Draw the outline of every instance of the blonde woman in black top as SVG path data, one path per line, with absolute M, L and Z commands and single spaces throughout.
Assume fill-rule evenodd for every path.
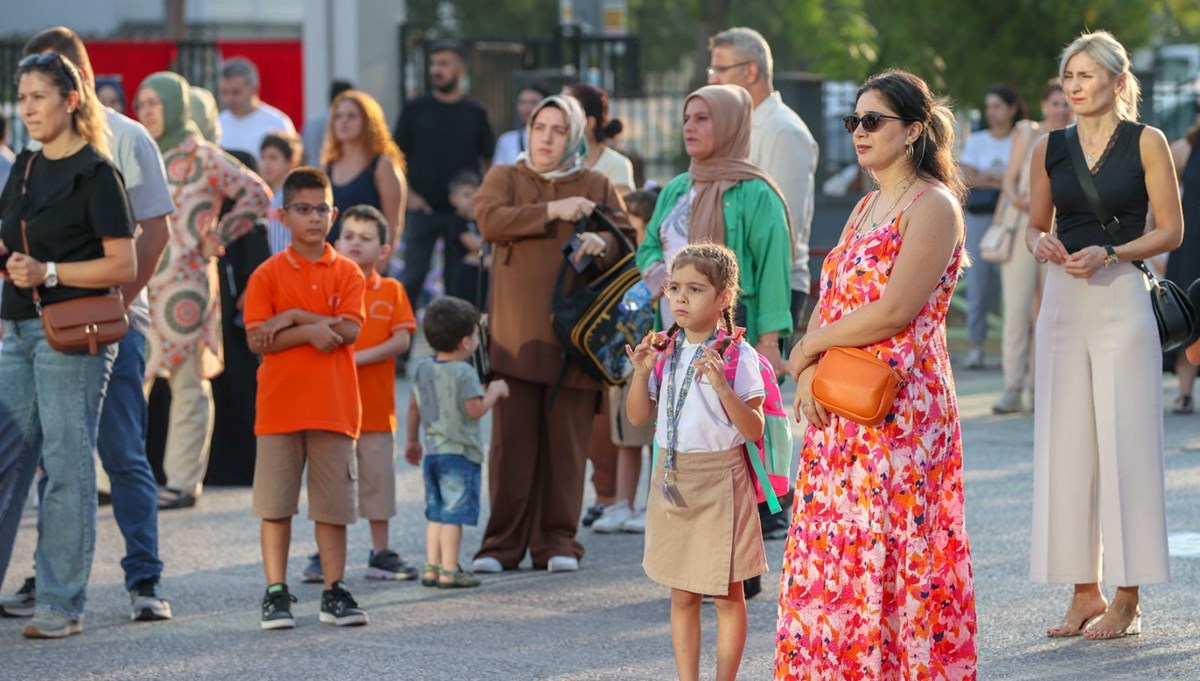
M 1141 632 L 1138 586 L 1169 581 L 1164 497 L 1161 347 L 1144 276 L 1130 261 L 1147 259 L 1179 247 L 1183 229 L 1179 194 L 1167 141 L 1161 130 L 1137 124 L 1138 82 L 1130 71 L 1127 52 L 1110 33 L 1100 31 L 1083 34 L 1064 50 L 1060 67 L 1063 88 L 1076 115 L 1078 141 L 1102 202 L 1121 222 L 1113 244 L 1087 200 L 1076 175 L 1064 131 L 1055 131 L 1035 142 L 1027 245 L 1038 260 L 1050 262 L 1036 332 L 1034 492 L 1031 575 L 1034 582 L 1074 584 L 1074 595 L 1061 625 L 1048 629 L 1048 635 L 1110 639 Z M 1118 587 L 1111 603 L 1104 598 L 1100 579 Z M 1144 234 L 1148 207 L 1153 209 L 1157 225 Z
M 23 634 L 31 638 L 58 638 L 80 632 L 95 541 L 96 483 L 92 459 L 97 443 L 100 408 L 118 346 L 104 345 L 97 354 L 66 354 L 52 349 L 46 341 L 32 289 L 38 287 L 42 305 L 106 294 L 114 287 L 133 282 L 136 274 L 132 212 L 119 174 L 107 158 L 107 128 L 102 108 L 90 87 L 85 87 L 77 67 L 57 53 L 32 54 L 21 61 L 17 70 L 18 108 L 31 137 L 42 145 L 39 151 L 26 150 L 18 157 L 0 198 L 0 256 L 9 254 L 0 314 L 8 328 L 0 360 L 0 431 L 17 433 L 16 442 L 0 449 L 0 582 L 6 571 L 25 498 L 40 462 L 45 482 L 39 513 L 36 561 L 36 611 Z M 28 249 L 23 242 L 22 223 L 28 235 Z

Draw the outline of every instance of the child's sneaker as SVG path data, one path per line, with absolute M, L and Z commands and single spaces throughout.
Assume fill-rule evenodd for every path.
M 309 556 L 309 562 L 302 572 L 302 579 L 303 583 L 324 583 L 323 571 L 320 561 L 319 553 L 314 553 Z
M 158 589 L 159 583 L 155 580 L 146 580 L 136 585 L 130 592 L 132 608 L 131 613 L 131 619 L 135 621 L 155 621 L 172 619 L 173 615 L 170 603 L 159 594 Z
M 480 586 L 480 580 L 471 573 L 463 571 L 459 565 L 454 569 L 441 568 L 439 578 L 437 582 L 437 588 L 442 589 L 449 589 L 472 588 Z
M 260 625 L 263 630 L 295 628 L 296 624 L 290 609 L 291 603 L 297 602 L 296 597 L 290 594 L 285 583 L 269 586 L 262 601 L 262 619 Z
M 627 533 L 644 534 L 646 529 L 646 508 L 641 508 L 631 518 L 622 524 L 621 530 Z
M 367 613 L 360 608 L 345 587 L 344 582 L 339 581 L 334 584 L 334 588 L 323 591 L 319 619 L 323 623 L 329 623 L 342 626 L 366 625 L 368 621 Z
M 602 514 L 592 525 L 592 531 L 604 534 L 621 532 L 623 524 L 634 515 L 628 501 L 622 500 L 605 508 Z
M 22 587 L 16 591 L 13 596 L 0 600 L 0 617 L 33 617 L 36 604 L 36 579 L 32 577 L 26 579 Z
M 398 553 L 390 549 L 384 549 L 377 554 L 372 550 L 369 555 L 368 568 L 364 575 L 366 579 L 401 581 L 411 580 L 417 578 L 419 572 L 417 568 L 405 562 Z

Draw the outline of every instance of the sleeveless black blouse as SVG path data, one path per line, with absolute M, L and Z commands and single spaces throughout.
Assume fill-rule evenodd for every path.
M 1122 120 L 1115 131 L 1113 140 L 1102 156 L 1093 174 L 1093 180 L 1102 203 L 1120 221 L 1121 229 L 1113 238 L 1120 245 L 1143 235 L 1149 203 L 1140 151 L 1140 137 L 1145 125 Z M 1051 185 L 1053 203 L 1056 209 L 1057 233 L 1069 254 L 1093 245 L 1103 246 L 1114 243 L 1103 229 L 1080 186 L 1067 148 L 1064 130 L 1049 132 L 1046 152 L 1045 165 Z

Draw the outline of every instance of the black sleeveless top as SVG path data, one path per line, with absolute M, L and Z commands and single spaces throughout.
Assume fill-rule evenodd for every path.
M 1121 229 L 1113 238 L 1119 245 L 1143 235 L 1149 203 L 1140 151 L 1140 137 L 1145 125 L 1121 120 L 1093 173 L 1093 180 L 1102 203 L 1120 221 Z M 1045 165 L 1051 185 L 1053 203 L 1056 209 L 1057 233 L 1069 254 L 1093 245 L 1103 246 L 1113 243 L 1103 229 L 1080 186 L 1067 148 L 1064 130 L 1049 132 L 1046 152 Z
M 382 156 L 376 156 L 361 172 L 348 183 L 341 185 L 332 184 L 332 192 L 335 206 L 341 214 L 355 205 L 366 204 L 376 208 L 382 210 L 381 198 L 374 180 L 375 170 Z M 341 215 L 339 215 L 326 240 L 332 244 L 336 242 L 340 234 Z M 326 166 L 326 173 L 332 178 L 332 166 Z

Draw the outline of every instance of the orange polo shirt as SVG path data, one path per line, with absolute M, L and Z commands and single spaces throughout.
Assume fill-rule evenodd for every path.
M 364 300 L 366 318 L 359 336 L 354 346 L 355 352 L 376 346 L 390 339 L 394 333 L 401 330 L 416 331 L 416 319 L 405 290 L 397 280 L 382 277 L 373 269 L 366 281 Z M 394 432 L 397 427 L 395 408 L 395 356 L 382 361 L 358 366 L 359 391 L 362 405 L 362 432 Z
M 255 435 L 281 434 L 309 430 L 326 430 L 357 438 L 361 428 L 361 408 L 352 345 L 343 345 L 326 354 L 306 343 L 279 352 L 266 354 L 258 371 Z M 314 262 L 299 255 L 290 247 L 268 259 L 254 271 L 247 286 L 244 310 L 245 327 L 251 331 L 276 315 L 290 309 L 300 309 L 319 315 L 337 317 L 362 325 L 364 318 L 364 279 L 361 268 L 326 244 L 323 255 Z

